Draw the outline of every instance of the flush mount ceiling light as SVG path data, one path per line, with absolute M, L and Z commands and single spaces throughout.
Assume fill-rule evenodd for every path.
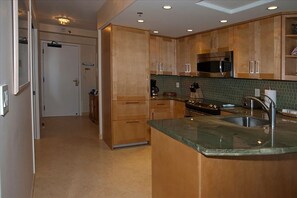
M 271 6 L 266 9 L 270 10 L 274 10 L 278 8 L 277 6 Z
M 164 4 L 163 9 L 168 10 L 170 10 L 172 7 L 169 5 L 165 5 Z
M 66 17 L 56 17 L 56 21 L 57 19 L 58 21 L 61 25 L 68 25 L 70 23 L 70 19 Z
M 192 32 L 194 30 L 190 29 L 187 29 L 188 32 Z
M 156 30 L 153 31 L 154 34 L 158 34 L 159 32 Z
M 229 21 L 225 20 L 220 20 L 221 23 L 227 23 Z

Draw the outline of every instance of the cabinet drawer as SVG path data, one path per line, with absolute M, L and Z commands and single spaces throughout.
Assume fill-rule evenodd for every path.
M 150 103 L 150 107 L 151 109 L 156 108 L 162 108 L 160 107 L 165 108 L 170 108 L 170 100 L 151 100 Z
M 112 122 L 113 132 L 113 145 L 117 145 L 128 144 L 144 142 L 148 141 L 148 125 L 146 124 L 147 120 L 145 119 L 143 120 L 136 120 L 118 121 L 114 121 Z
M 113 101 L 113 108 L 112 106 L 113 114 L 113 120 L 121 120 L 140 119 L 147 119 L 148 117 L 149 110 L 148 107 L 148 102 L 146 101 Z

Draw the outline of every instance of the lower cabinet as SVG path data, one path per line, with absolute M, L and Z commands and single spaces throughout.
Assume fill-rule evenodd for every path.
M 146 118 L 141 120 L 132 120 L 114 121 L 112 122 L 113 134 L 113 141 L 114 147 L 121 145 L 129 144 L 144 143 L 148 141 L 148 127 Z
M 112 121 L 112 148 L 114 148 L 131 145 L 144 144 L 149 141 L 149 128 L 147 124 L 148 116 L 148 101 L 134 101 L 128 100 L 130 101 L 113 101 L 112 116 L 113 114 Z
M 172 104 L 173 108 L 173 117 L 176 118 L 184 118 L 185 116 L 185 102 L 177 101 L 170 101 L 174 104 Z
M 169 119 L 173 117 L 172 114 L 173 114 L 171 109 L 170 100 L 151 100 L 150 103 L 150 119 L 154 120 L 163 119 Z

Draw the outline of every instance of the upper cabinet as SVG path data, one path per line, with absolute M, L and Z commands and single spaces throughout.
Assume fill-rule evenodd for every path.
M 145 31 L 117 26 L 112 26 L 113 31 L 111 32 L 112 36 L 112 50 L 111 54 L 112 66 L 112 80 L 113 100 L 148 100 L 149 96 L 149 69 L 148 65 L 149 61 L 149 33 Z
M 273 17 L 260 20 L 239 25 L 234 27 L 234 67 L 235 77 L 242 78 L 267 79 L 281 79 L 281 35 L 281 16 L 277 16 Z
M 282 31 L 282 36 L 283 34 L 282 41 L 283 45 L 282 46 L 282 79 L 285 80 L 297 80 L 297 51 L 296 53 L 292 53 L 294 49 L 297 49 L 297 14 L 293 15 L 284 15 L 282 19 L 282 26 L 283 24 Z
M 228 51 L 233 50 L 233 27 L 228 27 L 230 28 L 226 28 L 215 30 L 197 35 L 198 45 L 198 51 L 196 51 L 200 54 L 215 52 L 224 51 Z
M 155 36 L 150 36 L 150 68 L 151 74 L 159 74 L 172 75 L 176 74 L 176 40 L 171 38 Z
M 197 36 L 193 35 L 195 36 L 184 37 L 179 39 L 177 39 L 176 49 L 177 53 L 176 59 L 177 65 L 177 74 L 183 76 L 192 76 L 197 74 L 196 63 L 197 60 L 196 55 L 198 50 L 197 41 Z

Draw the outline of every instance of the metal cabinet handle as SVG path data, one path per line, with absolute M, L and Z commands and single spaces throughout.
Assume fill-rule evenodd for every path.
M 249 72 L 250 74 L 254 74 L 255 72 L 255 61 L 249 61 Z
M 255 61 L 255 73 L 259 74 L 260 72 L 260 65 L 259 67 L 260 63 L 259 61 Z

